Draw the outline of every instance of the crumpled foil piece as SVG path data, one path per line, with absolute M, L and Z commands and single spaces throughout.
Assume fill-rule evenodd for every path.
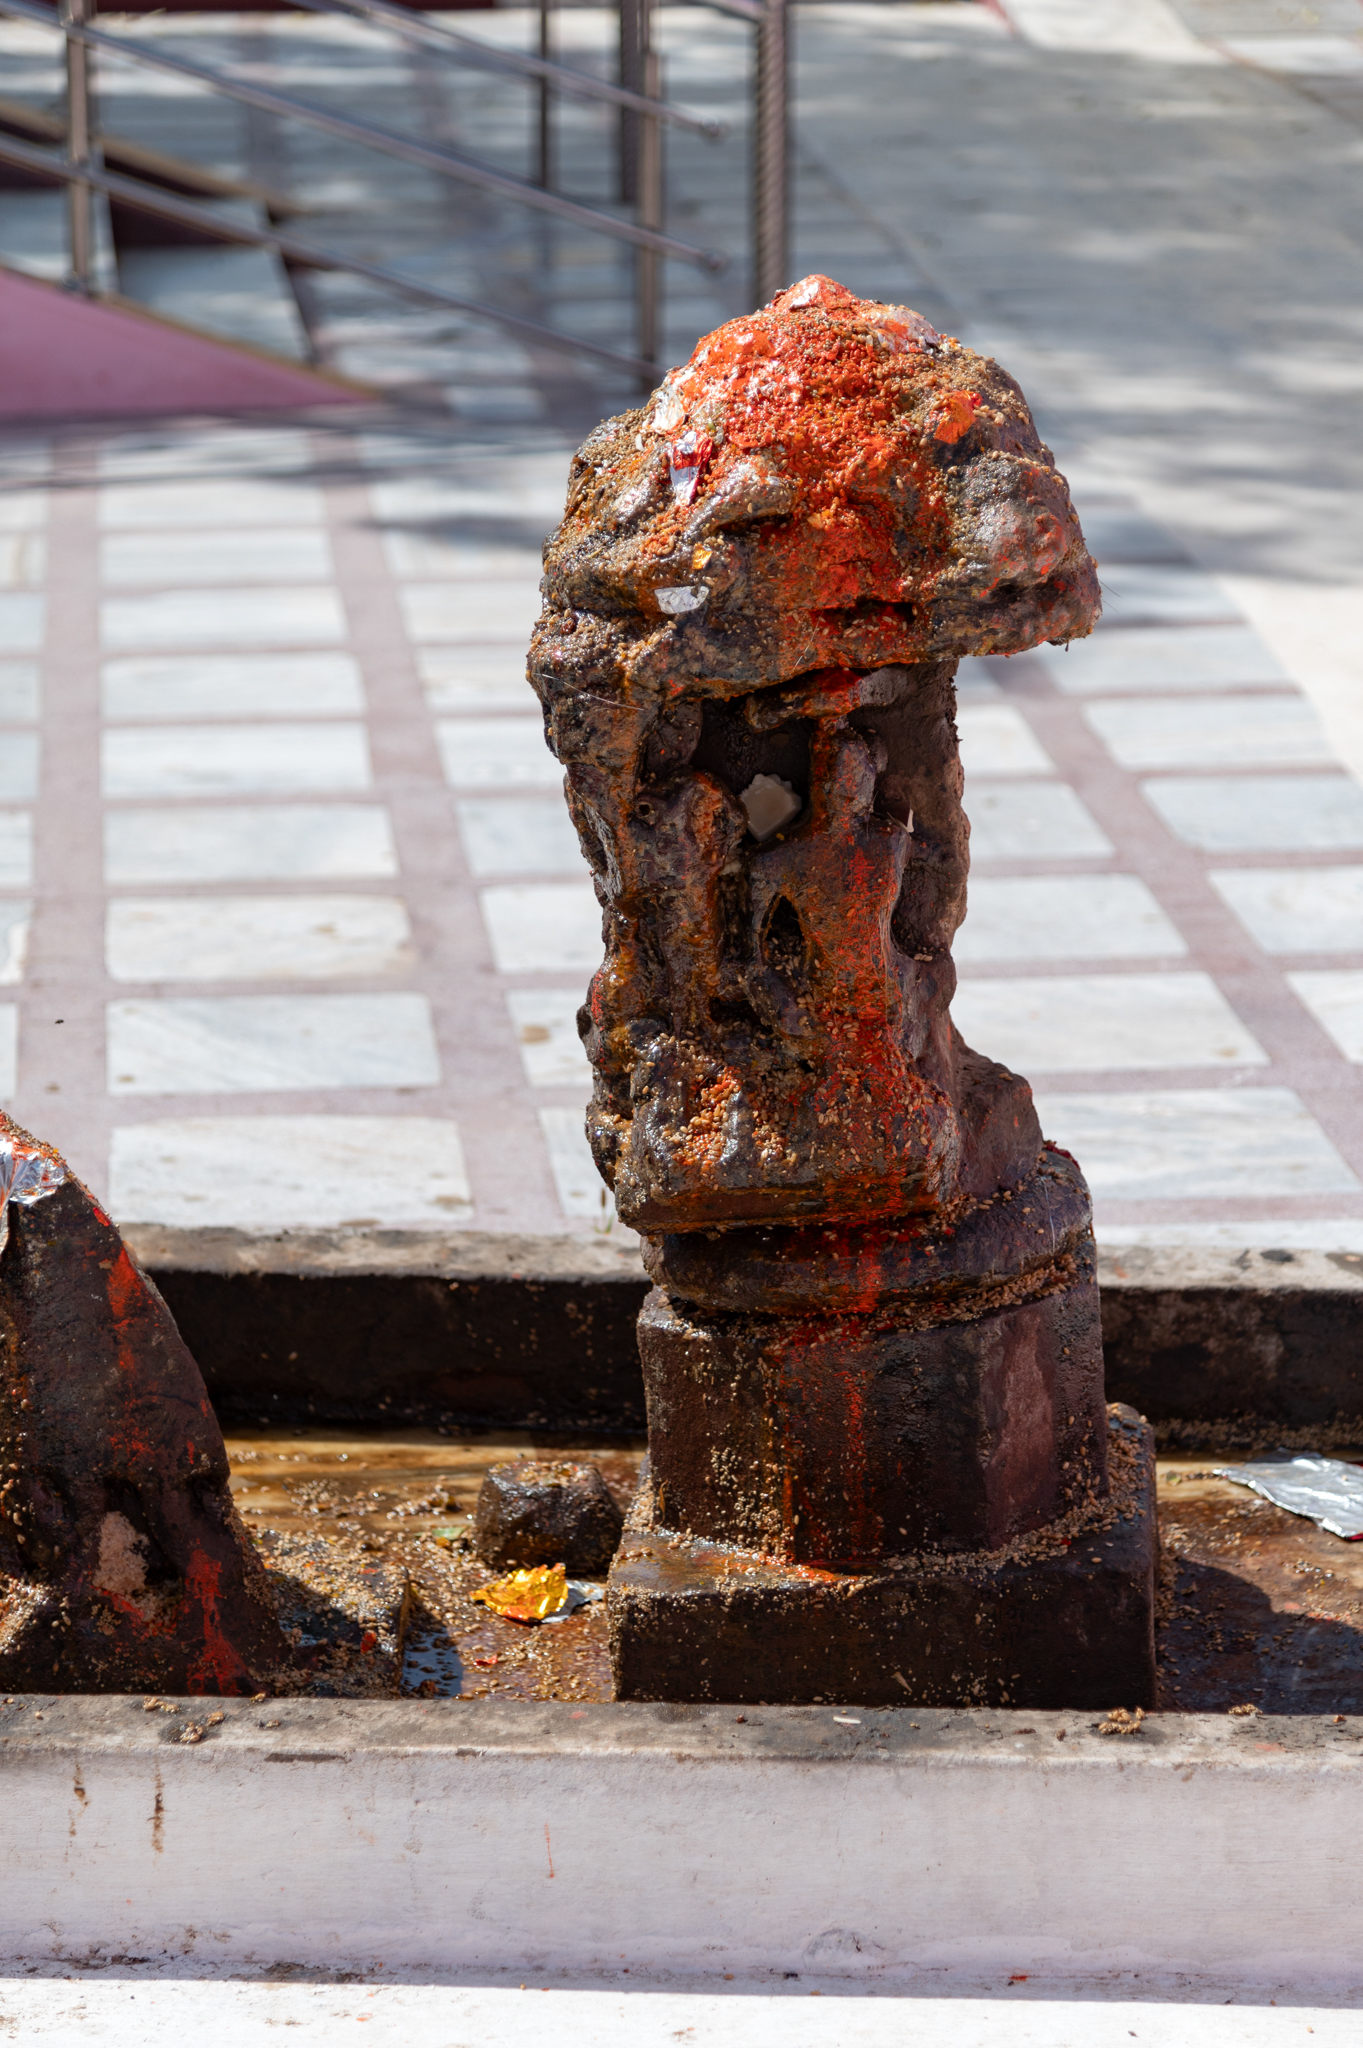
M 1322 1528 L 1348 1541 L 1363 1539 L 1363 1467 L 1315 1453 L 1283 1454 L 1281 1458 L 1214 1468 L 1217 1476 L 1248 1487 L 1287 1511 L 1312 1519 Z
M 586 1582 L 567 1580 L 565 1566 L 558 1564 L 519 1569 L 475 1591 L 470 1597 L 506 1618 L 524 1622 L 544 1623 L 562 1621 L 582 1606 L 603 1597 L 600 1589 Z
M 62 1163 L 47 1153 L 0 1136 L 0 1252 L 7 1243 L 9 1231 L 8 1208 L 12 1201 L 28 1206 L 54 1192 L 68 1177 Z

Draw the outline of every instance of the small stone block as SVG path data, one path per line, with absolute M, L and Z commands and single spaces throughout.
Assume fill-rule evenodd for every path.
M 496 1568 L 562 1563 L 570 1573 L 601 1573 L 607 1569 L 619 1543 L 623 1525 L 622 1513 L 595 1465 L 555 1461 L 528 1461 L 498 1465 L 490 1470 L 479 1493 L 474 1524 L 474 1547 L 483 1564 Z
M 1111 1496 L 1086 1522 L 1076 1517 L 1002 1552 L 885 1560 L 864 1572 L 783 1563 L 651 1526 L 652 1488 L 643 1484 L 610 1576 L 607 1597 L 616 1698 L 624 1700 L 1092 1710 L 1154 1705 L 1153 1591 L 1158 1549 L 1153 1432 L 1129 1409 L 1110 1410 Z

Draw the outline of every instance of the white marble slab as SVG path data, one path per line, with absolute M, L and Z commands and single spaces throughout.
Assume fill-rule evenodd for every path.
M 47 557 L 46 538 L 42 533 L 8 532 L 0 531 L 0 591 L 39 590 L 46 576 Z
M 0 724 L 14 724 L 35 722 L 39 714 L 39 670 L 37 662 L 0 660 Z
M 37 793 L 39 750 L 38 734 L 28 731 L 11 731 L 0 734 L 0 803 L 32 801 Z
M 105 600 L 101 606 L 101 642 L 109 652 L 274 647 L 283 648 L 337 644 L 345 639 L 345 621 L 338 593 L 327 586 L 311 588 L 257 589 L 197 589 Z
M 325 520 L 325 497 L 309 483 L 287 478 L 227 476 L 207 478 L 179 477 L 105 487 L 99 494 L 98 519 L 104 531 L 155 530 L 165 532 L 185 528 L 277 528 L 287 526 L 323 527 Z
M 1121 563 L 1187 563 L 1189 559 L 1186 552 L 1169 531 L 1135 508 L 1110 506 L 1090 508 L 1080 503 L 1078 507 L 1085 541 L 1103 576 L 1109 566 Z
M 462 843 L 472 873 L 478 878 L 536 874 L 578 879 L 588 871 L 575 832 L 561 798 L 461 798 L 456 805 Z
M 1145 883 L 1128 874 L 1030 877 L 971 876 L 967 916 L 954 941 L 952 950 L 958 966 L 999 961 L 1047 959 L 1105 959 L 1184 955 L 1188 947 Z
M 506 974 L 570 971 L 591 975 L 602 962 L 601 911 L 590 885 L 585 882 L 495 885 L 480 891 L 480 902 L 498 972 Z
M 106 909 L 106 967 L 111 979 L 125 982 L 317 980 L 409 972 L 416 962 L 408 915 L 401 899 L 379 896 L 310 895 L 306 896 L 144 898 L 111 900 Z
M 15 985 L 22 981 L 26 959 L 32 912 L 32 905 L 28 902 L 0 902 L 0 985 Z
M 115 1095 L 161 1093 L 237 1093 L 354 1088 L 385 1089 L 433 1086 L 440 1080 L 439 1061 L 428 1001 L 414 992 L 119 1000 L 108 1004 L 106 1034 L 109 1093 Z
M 266 880 L 390 879 L 399 872 L 390 816 L 382 806 L 335 804 L 191 807 L 107 811 L 104 818 L 104 863 L 106 884 L 117 887 L 159 883 L 209 883 Z
M 307 431 L 275 427 L 230 426 L 187 430 L 175 425 L 143 427 L 104 443 L 99 456 L 100 475 L 106 485 L 164 480 L 212 483 L 231 477 L 254 480 L 260 473 L 269 476 L 308 471 L 313 465 L 312 443 Z M 145 73 L 138 78 L 145 85 Z
M 1276 1088 L 1226 1087 L 1096 1093 L 1040 1091 L 1037 1106 L 1044 1133 L 1079 1159 L 1096 1201 L 1136 1200 L 1261 1199 L 1265 1197 L 1357 1193 L 1360 1183 L 1293 1090 Z
M 537 702 L 526 676 L 525 648 L 509 643 L 498 646 L 475 646 L 463 649 L 420 649 L 416 658 L 428 705 L 433 712 L 462 713 L 485 711 L 524 712 Z
M 428 523 L 457 520 L 519 520 L 545 533 L 563 517 L 570 454 L 565 450 L 542 454 L 507 454 L 477 466 L 466 462 L 450 474 L 403 474 L 370 483 L 370 497 L 377 519 L 384 525 Z M 390 449 L 384 454 L 372 443 L 374 467 L 395 461 L 404 470 L 410 461 L 409 452 Z M 448 442 L 434 459 L 449 463 Z
M 1192 566 L 1108 563 L 1099 571 L 1104 609 L 1099 631 L 1147 622 L 1162 624 L 1239 621 L 1241 610 L 1216 578 Z
M 416 644 L 446 643 L 458 640 L 511 642 L 523 650 L 543 606 L 537 582 L 509 580 L 479 583 L 413 583 L 399 590 L 407 636 Z
M 554 990 L 510 990 L 505 992 L 527 1081 L 534 1087 L 580 1087 L 586 1096 L 591 1087 L 591 1069 L 577 1029 L 577 1014 L 585 998 L 585 987 Z
M 1313 1250 L 1319 1252 L 1363 1252 L 1363 1218 L 1255 1218 L 1214 1223 L 1196 1222 L 1181 1218 L 1140 1225 L 1117 1225 L 1104 1221 L 1095 1223 L 1095 1232 L 1100 1248 L 1187 1245 L 1239 1252 L 1249 1248 Z
M 635 1242 L 635 1234 L 625 1229 L 616 1218 L 613 1194 L 602 1181 L 585 1134 L 583 1108 L 544 1107 L 537 1111 L 549 1156 L 551 1170 L 561 1208 L 567 1217 L 591 1221 L 602 1234 L 609 1234 L 612 1241 Z
M 27 889 L 32 885 L 33 865 L 33 845 L 32 814 L 27 811 L 0 811 L 0 889 Z
M 517 581 L 537 585 L 543 569 L 539 548 L 524 544 L 491 542 L 458 532 L 414 528 L 387 528 L 382 537 L 391 571 L 398 580 L 419 582 L 444 578 L 459 580 Z
M 957 715 L 961 759 L 966 776 L 1002 776 L 1055 774 L 1055 764 L 1037 739 L 1020 711 L 1004 703 L 975 703 L 961 702 Z
M 546 746 L 542 722 L 538 717 L 470 718 L 437 720 L 436 733 L 443 770 L 449 787 L 458 790 L 523 787 L 560 789 L 564 770 Z
M 324 583 L 332 579 L 333 563 L 325 530 L 300 526 L 267 528 L 252 526 L 161 532 L 122 532 L 106 535 L 100 545 L 100 576 L 106 588 L 136 586 L 155 588 Z
M 1186 843 L 1210 853 L 1344 850 L 1363 849 L 1363 787 L 1345 774 L 1327 775 L 1255 775 L 1153 779 L 1141 785 L 1146 797 L 1171 830 Z
M 498 424 L 536 421 L 544 418 L 546 409 L 543 395 L 533 387 L 511 383 L 481 385 L 463 382 L 443 385 L 442 393 L 455 416 L 468 420 Z
M 0 592 L 0 648 L 8 655 L 38 653 L 41 649 L 45 616 L 45 600 L 40 594 L 31 592 Z
M 1181 629 L 1107 630 L 1063 647 L 1042 647 L 1027 657 L 1040 662 L 1059 689 L 1070 695 L 1182 692 L 1289 682 L 1286 672 L 1258 635 L 1246 626 L 1191 626 Z
M 358 663 L 346 652 L 327 653 L 151 656 L 117 658 L 101 665 L 103 715 L 108 721 L 148 721 L 238 717 L 318 716 L 365 713 L 365 700 Z
M 1363 866 L 1212 871 L 1208 879 L 1261 947 L 1269 953 L 1363 952 Z
M 1172 972 L 1015 977 L 960 982 L 952 1007 L 953 1018 L 968 1043 L 1021 1073 L 1266 1064 L 1268 1057 L 1228 1004 L 1209 974 L 1176 970 Z
M 262 1232 L 355 1228 L 436 1229 L 465 1223 L 472 1214 L 472 1199 L 458 1125 L 449 1120 L 418 1117 L 304 1115 L 170 1119 L 115 1128 L 110 1137 L 110 1207 L 118 1223 L 155 1223 L 178 1228 L 225 1228 Z
M 18 1005 L 3 1002 L 0 1006 L 0 1100 L 11 1101 L 17 1092 L 18 1021 L 19 1017 Z
M 1059 781 L 1019 782 L 1015 784 L 978 782 L 967 792 L 966 808 L 971 828 L 970 851 L 972 862 L 1062 858 L 1102 858 L 1114 852 L 1113 845 L 1071 787 Z
M 1082 715 L 1120 765 L 1135 771 L 1164 768 L 1287 766 L 1312 766 L 1332 763 L 1337 759 L 1312 705 L 1303 696 L 1228 695 L 1110 701 L 1085 704 Z
M 257 793 L 353 792 L 368 789 L 372 781 L 366 729 L 359 723 L 280 724 L 263 725 L 144 727 L 106 730 L 100 735 L 104 795 L 111 799 Z
M 35 533 L 46 525 L 49 503 L 48 493 L 40 488 L 0 488 L 0 535 Z
M 964 657 L 959 663 L 955 679 L 955 686 L 959 702 L 964 704 L 1003 700 L 1003 692 L 991 669 L 987 659 L 975 657 Z
M 1320 970 L 1289 973 L 1286 977 L 1293 989 L 1349 1061 L 1363 1064 L 1363 970 Z

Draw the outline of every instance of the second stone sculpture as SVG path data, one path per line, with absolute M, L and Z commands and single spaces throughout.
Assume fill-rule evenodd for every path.
M 965 913 L 968 838 L 953 712 L 956 661 L 1085 635 L 1099 612 L 1097 580 L 1063 481 L 1010 377 L 906 309 L 868 302 L 817 276 L 707 338 L 642 409 L 605 423 L 575 459 L 565 520 L 546 550 L 545 604 L 529 666 L 604 913 L 605 957 L 580 1020 L 596 1080 L 587 1131 L 623 1221 L 641 1231 L 654 1288 L 639 1323 L 649 1410 L 650 1473 L 610 1579 L 616 1689 L 625 1697 L 1150 1704 L 1154 1533 L 1148 1438 L 1135 1418 L 1105 1411 L 1089 1199 L 1075 1162 L 1043 1141 L 1027 1082 L 964 1044 L 951 1022 L 952 938 Z

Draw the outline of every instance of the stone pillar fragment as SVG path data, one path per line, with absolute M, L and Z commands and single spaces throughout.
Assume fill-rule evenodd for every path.
M 649 1409 L 650 1475 L 612 1575 L 609 1599 L 618 1690 L 631 1697 L 997 1700 L 1062 1705 L 1150 1702 L 1154 1520 L 1145 1437 L 1105 1408 L 1088 1194 L 1074 1161 L 1043 1142 L 1027 1082 L 963 1043 L 951 1020 L 952 938 L 964 915 L 969 841 L 954 717 L 956 661 L 1085 635 L 1099 613 L 1097 579 L 1064 484 L 1012 379 L 905 308 L 879 305 L 814 276 L 709 336 L 641 409 L 604 423 L 575 459 L 564 521 L 550 543 L 530 670 L 603 910 L 605 958 L 579 1019 L 595 1078 L 587 1132 L 622 1219 L 640 1231 L 655 1288 L 639 1324 Z M 1043 1609 L 1067 1646 L 1032 1639 Z
M 0 1255 L 0 1689 L 225 1694 L 250 1692 L 290 1662 L 263 1573 L 230 1498 L 226 1449 L 200 1374 L 158 1292 L 136 1265 L 113 1225 L 57 1156 L 0 1114 L 0 1190 L 12 1194 L 0 1215 L 8 1230 Z

